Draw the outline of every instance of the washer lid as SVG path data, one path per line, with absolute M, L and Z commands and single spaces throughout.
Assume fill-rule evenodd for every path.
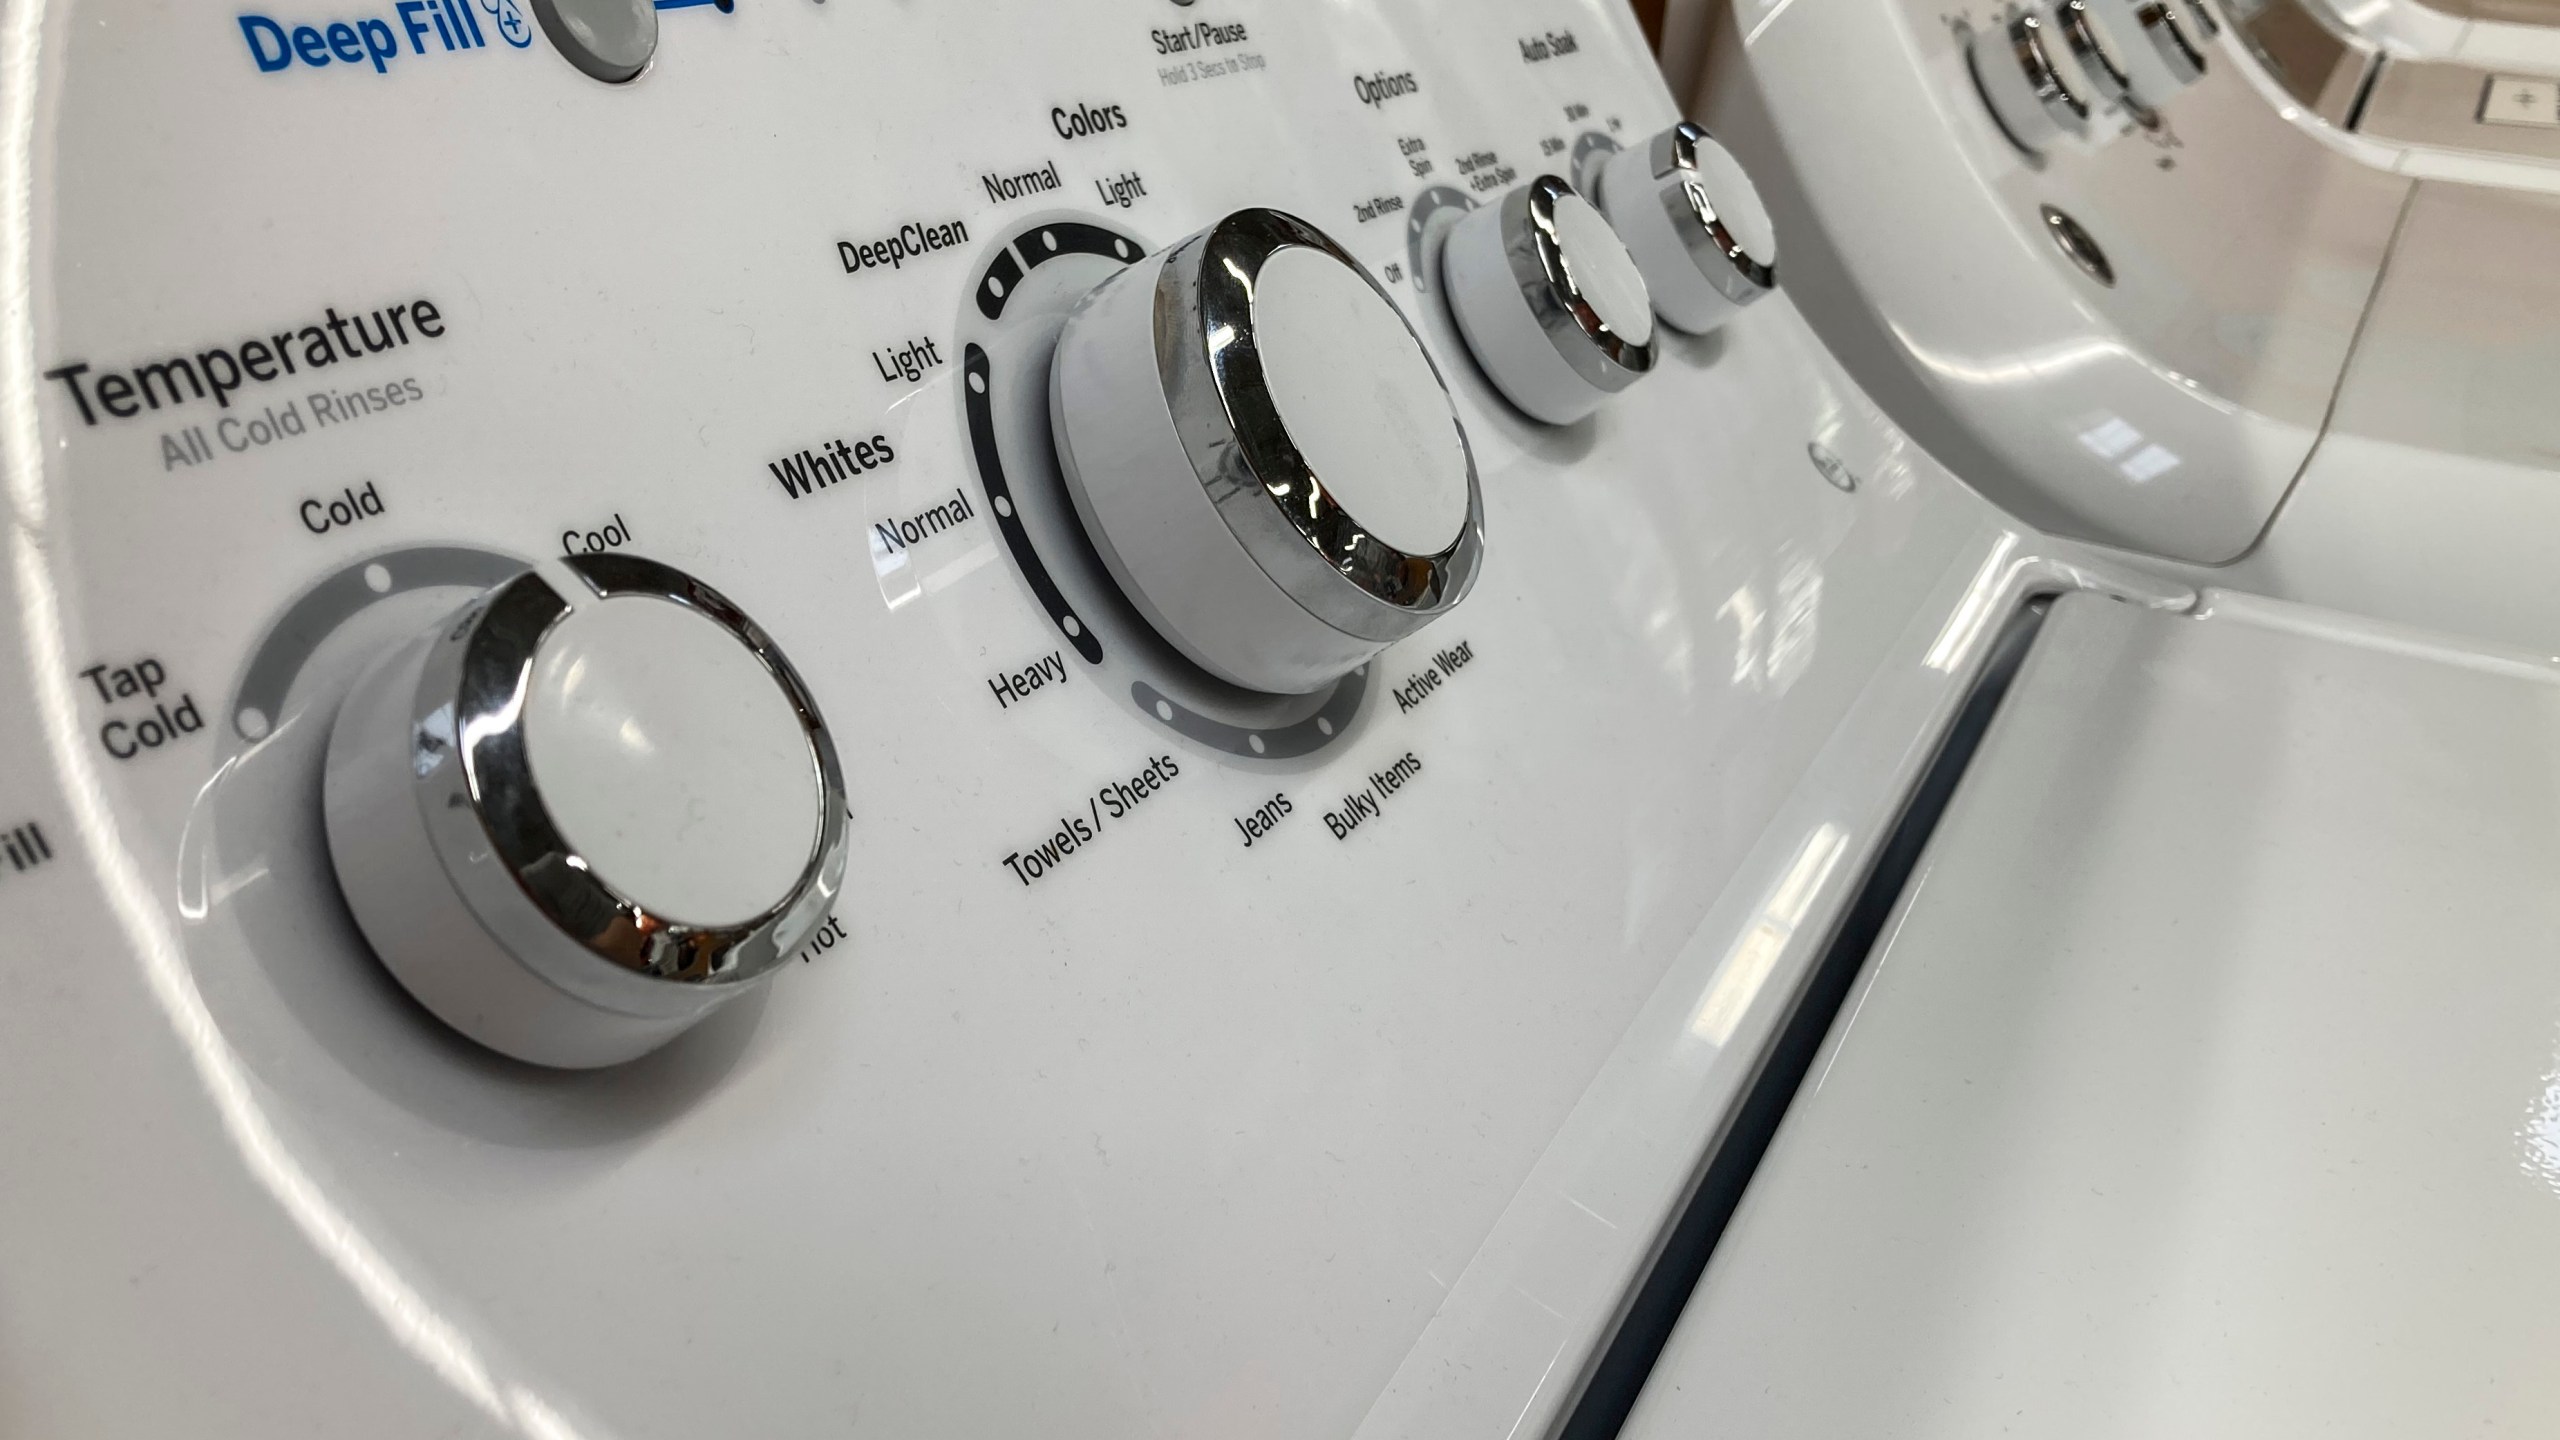
M 2181 618 L 2085 596 L 2061 599 L 1927 850 L 1911 892 L 1753 1179 L 1626 1429 L 1626 1436 L 2327 1436 L 2560 1432 L 2560 988 L 2551 956 L 2560 928 L 2560 832 L 2549 823 L 2560 738 L 2560 682 L 2529 663 L 2441 657 L 2402 637 L 2352 633 L 2325 612 L 2216 596 L 2210 618 Z

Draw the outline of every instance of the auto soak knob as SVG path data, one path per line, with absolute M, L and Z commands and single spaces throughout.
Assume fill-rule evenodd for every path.
M 1222 680 L 1257 691 L 1292 694 L 1316 691 L 1455 607 L 1473 584 L 1483 550 L 1482 504 L 1472 456 L 1441 377 L 1392 299 L 1336 244 L 1307 222 L 1270 209 L 1243 209 L 1099 284 L 1068 317 L 1051 369 L 1051 423 L 1063 472 L 1078 515 L 1109 571 L 1146 619 L 1187 657 Z
M 326 832 L 340 887 L 365 937 L 402 985 L 434 1014 L 487 1047 L 541 1065 L 590 1068 L 631 1059 L 660 1045 L 769 975 L 824 925 L 842 886 L 847 840 L 843 781 L 834 745 L 805 684 L 766 634 L 710 586 L 656 561 L 616 553 L 550 561 L 505 582 L 370 665 L 345 700 L 330 735 L 324 785 Z
M 1441 258 L 1443 283 L 1454 318 L 1481 368 L 1511 403 L 1534 418 L 1560 425 L 1577 421 L 1651 370 L 1655 357 L 1652 302 L 1637 263 L 1601 212 L 1561 179 L 1544 174 L 1463 218 L 1448 232 Z
M 1599 199 L 1606 215 L 1641 270 L 1656 313 L 1665 324 L 1692 334 L 1706 334 L 1776 286 L 1775 229 L 1754 185 L 1731 153 L 1698 125 L 1684 120 L 1639 146 L 1620 151 L 1609 159 L 1599 181 Z

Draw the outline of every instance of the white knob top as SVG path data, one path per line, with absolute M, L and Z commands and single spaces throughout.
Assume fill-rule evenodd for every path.
M 536 652 L 522 719 L 531 778 L 571 850 L 653 914 L 703 926 L 750 922 L 795 887 L 815 847 L 823 818 L 809 739 L 799 713 L 752 653 L 721 626 L 678 604 L 632 599 L 574 609 L 555 624 Z
M 659 563 L 612 553 L 552 562 L 507 582 L 368 668 L 343 704 L 331 735 L 324 798 L 331 854 L 350 909 L 382 961 L 428 1009 L 487 1046 L 535 1063 L 585 1067 L 625 1060 L 663 1043 L 789 958 L 823 924 L 841 886 L 846 847 L 843 783 L 834 748 L 804 684 L 764 633 L 711 588 Z
M 1499 203 L 1470 213 L 1451 228 L 1442 252 L 1442 277 L 1452 314 L 1480 366 L 1507 399 L 1535 418 L 1558 424 L 1576 421 L 1647 372 L 1654 361 L 1653 305 L 1639 264 L 1602 214 L 1557 176 L 1541 176 L 1505 195 Z
M 1469 519 L 1472 466 L 1437 374 L 1398 311 L 1356 270 L 1325 251 L 1293 246 L 1272 253 L 1252 290 L 1251 313 L 1267 389 L 1307 465 L 1341 506 L 1379 539 L 1403 552 L 1429 554 L 1450 546 Z
M 1673 329 L 1704 334 L 1769 292 L 1776 283 L 1776 229 L 1754 185 L 1730 152 L 1700 127 L 1684 120 L 1642 145 L 1611 156 L 1600 178 L 1600 198 L 1610 221 L 1642 271 L 1656 311 Z
M 1175 647 L 1216 677 L 1260 692 L 1305 693 L 1321 688 L 1456 605 L 1471 585 L 1482 553 L 1481 503 L 1470 453 L 1438 371 L 1389 297 L 1313 225 L 1274 210 L 1242 210 L 1105 280 L 1069 317 L 1051 366 L 1052 426 L 1067 487 L 1094 546 L 1130 600 Z

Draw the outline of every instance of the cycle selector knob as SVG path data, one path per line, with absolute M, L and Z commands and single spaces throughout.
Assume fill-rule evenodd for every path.
M 1699 126 L 1683 120 L 1642 145 L 1616 152 L 1603 167 L 1598 188 L 1602 209 L 1640 268 L 1657 317 L 1674 328 L 1692 334 L 1706 334 L 1775 288 L 1777 248 L 1775 230 L 1767 210 L 1749 176 L 1728 150 Z
M 1066 487 L 1088 536 L 1117 584 L 1160 635 L 1209 674 L 1252 691 L 1296 695 L 1320 689 L 1456 606 L 1474 582 L 1483 549 L 1482 502 L 1470 450 L 1443 381 L 1399 309 L 1359 265 L 1310 223 L 1274 210 L 1241 210 L 1106 279 L 1069 314 L 1051 363 L 1049 415 Z
M 717 591 L 671 567 L 623 553 L 547 562 L 498 586 L 369 665 L 344 701 L 329 738 L 323 801 L 329 847 L 342 893 L 375 953 L 424 1007 L 481 1044 L 532 1063 L 579 1068 L 618 1063 L 651 1050 L 759 983 L 823 927 L 843 885 L 847 842 L 844 785 L 834 744 L 804 683 L 769 637 Z
M 1442 281 L 1454 319 L 1479 365 L 1505 397 L 1531 417 L 1559 425 L 1579 420 L 1650 371 L 1655 359 L 1653 305 L 1640 267 L 1602 213 L 1562 179 L 1545 174 L 1509 192 L 1499 202 L 1467 213 L 1448 233 L 1441 254 Z

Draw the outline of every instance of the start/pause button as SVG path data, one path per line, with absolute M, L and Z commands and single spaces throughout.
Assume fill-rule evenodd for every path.
M 2478 119 L 2485 124 L 2528 126 L 2560 129 L 2560 80 L 2526 76 L 2492 75 L 2484 89 Z

